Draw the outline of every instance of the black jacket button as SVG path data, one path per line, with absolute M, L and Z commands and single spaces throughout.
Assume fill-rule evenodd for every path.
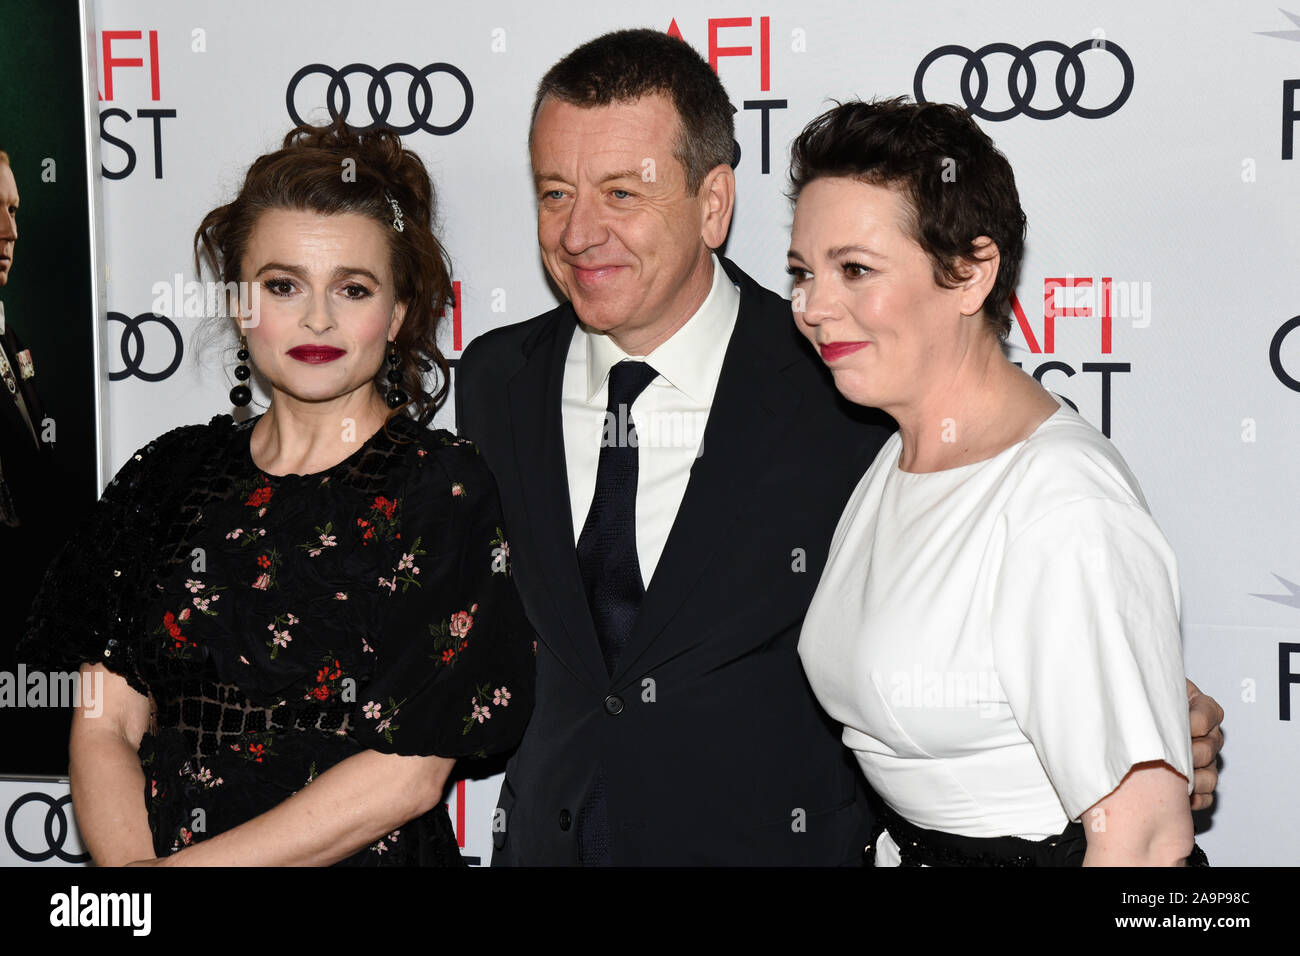
M 567 809 L 562 809 L 559 814 L 559 826 L 562 831 L 567 831 L 571 828 L 572 821 L 571 812 Z
M 619 695 L 611 694 L 605 698 L 604 705 L 606 712 L 611 715 L 618 715 L 624 710 L 624 701 Z

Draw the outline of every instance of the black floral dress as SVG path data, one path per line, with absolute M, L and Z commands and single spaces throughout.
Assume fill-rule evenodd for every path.
M 151 701 L 154 719 L 138 750 L 146 778 L 145 800 L 157 855 L 170 854 L 267 812 L 337 763 L 366 749 L 395 754 L 467 758 L 507 751 L 518 742 L 532 707 L 535 642 L 514 588 L 494 481 L 472 444 L 397 416 L 336 467 L 314 475 L 268 476 L 253 464 L 248 447 L 253 424 L 219 416 L 206 425 L 178 428 L 141 449 L 117 474 L 86 525 L 50 567 L 19 655 L 52 670 L 101 661 Z M 461 859 L 445 807 L 440 805 L 343 861 L 347 865 L 456 865 Z

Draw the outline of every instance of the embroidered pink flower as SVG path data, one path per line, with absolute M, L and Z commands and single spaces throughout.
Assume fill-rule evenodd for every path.
M 342 601 L 348 599 L 348 595 L 344 592 L 336 592 L 333 599 Z
M 451 635 L 458 638 L 467 635 L 473 626 L 473 616 L 468 612 L 462 611 L 454 613 L 451 617 L 449 626 Z
M 243 529 L 237 528 L 232 531 L 225 536 L 227 540 L 232 540 L 236 539 L 243 534 Z
M 202 582 L 194 579 L 187 579 L 185 586 L 191 593 L 197 593 L 203 589 L 203 585 Z
M 512 696 L 504 686 L 494 690 L 494 705 L 505 707 Z
M 381 713 L 381 709 L 378 703 L 372 701 L 363 706 L 363 714 L 370 719 L 378 719 Z
M 452 496 L 462 496 L 464 493 L 464 486 L 460 483 L 453 483 L 451 490 Z
M 490 719 L 490 708 L 485 705 L 477 705 L 477 698 L 472 698 L 473 710 L 471 718 L 481 724 L 487 719 Z
M 191 612 L 191 608 L 186 608 L 181 611 L 178 617 L 179 620 L 184 621 L 189 619 Z M 199 599 L 195 599 L 196 601 Z
M 265 590 L 269 588 L 270 580 L 270 575 L 266 573 L 262 573 L 255 581 L 252 586 L 257 589 Z

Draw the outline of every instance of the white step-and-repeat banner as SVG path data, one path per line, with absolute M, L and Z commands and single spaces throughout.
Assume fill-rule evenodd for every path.
M 108 455 L 111 471 L 156 434 L 230 410 L 224 346 L 205 348 L 181 301 L 159 309 L 156 286 L 193 280 L 192 237 L 202 215 L 233 196 L 247 166 L 299 120 L 324 121 L 330 102 L 356 125 L 387 121 L 425 159 L 440 194 L 441 233 L 452 256 L 460 297 L 443 345 L 451 359 L 481 331 L 547 311 L 555 304 L 536 249 L 526 135 L 534 85 L 550 64 L 578 44 L 610 29 L 641 25 L 677 32 L 713 62 L 737 109 L 738 207 L 726 253 L 766 286 L 789 292 L 784 269 L 791 210 L 785 195 L 788 144 L 804 123 L 837 99 L 907 94 L 968 105 L 1012 162 L 1031 227 L 1013 331 L 1014 358 L 1109 434 L 1134 470 L 1180 560 L 1187 673 L 1226 707 L 1226 744 L 1217 804 L 1197 839 L 1219 865 L 1300 863 L 1300 830 L 1282 824 L 1300 787 L 1300 484 L 1300 158 L 1300 0 L 1289 13 L 1271 0 L 1197 3 L 971 4 L 963 0 L 794 2 L 588 3 L 310 2 L 109 0 L 95 4 L 107 290 Z M 17 783 L 2 791 L 11 861 L 66 861 L 81 849 L 64 831 L 59 785 Z M 456 788 L 450 807 L 467 856 L 487 861 L 498 777 Z M 451 406 L 437 420 L 451 428 Z

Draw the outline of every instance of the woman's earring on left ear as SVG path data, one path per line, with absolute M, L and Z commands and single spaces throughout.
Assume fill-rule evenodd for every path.
M 389 367 L 386 377 L 389 384 L 389 388 L 386 394 L 386 404 L 392 410 L 406 404 L 409 400 L 407 394 L 399 387 L 402 380 L 402 373 L 400 369 L 400 357 L 395 342 L 390 342 L 390 348 L 387 359 Z
M 234 376 L 240 382 L 233 387 L 229 395 L 230 402 L 235 406 L 240 407 L 247 406 L 251 401 L 252 396 L 250 387 L 245 383 L 251 376 L 251 371 L 247 363 L 250 356 L 247 346 L 246 336 L 240 335 L 240 347 L 236 354 L 238 362 L 234 370 Z

